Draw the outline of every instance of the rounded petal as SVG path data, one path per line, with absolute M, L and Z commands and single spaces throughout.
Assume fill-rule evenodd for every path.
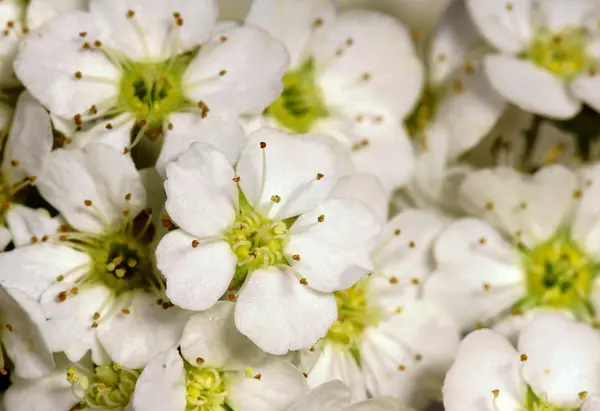
M 543 2 L 543 7 L 539 8 L 545 25 L 551 31 L 556 32 L 577 26 L 581 26 L 600 16 L 597 7 L 597 3 L 593 0 L 551 0 Z
M 131 304 L 127 306 L 129 314 L 118 312 L 114 314 L 99 326 L 97 334 L 99 340 L 113 361 L 131 369 L 142 368 L 154 357 L 159 353 L 175 345 L 179 341 L 183 329 L 191 313 L 182 310 L 178 307 L 172 307 L 165 309 L 161 306 L 156 304 L 156 297 L 152 294 L 140 291 L 133 294 Z
M 193 242 L 196 238 L 189 235 L 182 230 L 177 230 L 169 233 L 163 237 L 156 250 L 157 267 L 165 277 L 167 281 L 167 295 L 172 302 L 186 309 L 198 311 L 205 310 L 213 306 L 222 295 L 226 292 L 235 272 L 237 260 L 229 245 L 223 241 L 217 241 L 202 243 L 194 247 Z
M 299 396 L 308 388 L 305 378 L 299 370 L 290 363 L 278 358 L 270 358 L 261 364 L 252 367 L 252 372 L 255 376 L 260 375 L 259 379 L 240 374 L 231 381 L 227 381 L 228 392 L 227 403 L 237 411 L 286 411 Z
M 69 410 L 73 408 L 80 401 L 73 395 L 71 384 L 66 380 L 66 369 L 60 369 L 46 377 L 35 379 L 17 379 L 9 388 L 4 395 L 3 401 L 6 411 L 46 411 Z
M 580 101 L 573 96 L 562 81 L 551 74 L 537 67 L 531 62 L 517 59 L 508 55 L 497 54 L 484 57 L 484 69 L 492 86 L 496 91 L 510 102 L 525 110 L 544 116 L 559 119 L 569 119 L 578 113 L 582 107 Z
M 600 78 L 593 70 L 587 73 L 583 73 L 573 80 L 570 86 L 570 88 L 573 94 L 598 111 L 600 110 Z
M 408 408 L 403 406 L 397 401 L 392 398 L 379 397 L 354 404 L 345 411 L 409 411 Z
M 32 0 L 28 3 L 26 18 L 27 26 L 31 29 L 39 29 L 45 24 L 56 18 L 67 14 L 74 11 L 82 11 L 87 9 L 88 1 L 84 0 L 56 0 L 49 2 L 45 0 Z
M 567 166 L 574 166 L 576 162 L 577 144 L 577 138 L 573 133 L 567 132 L 562 130 L 549 121 L 542 121 L 540 125 L 536 140 L 529 156 L 529 161 L 534 168 L 540 168 L 545 165 L 560 164 Z
M 47 210 L 42 208 L 38 209 L 34 209 L 18 204 L 12 204 L 5 216 L 6 222 L 12 233 L 14 246 L 19 247 L 31 244 L 32 238 L 41 239 L 46 235 L 50 235 L 54 234 L 58 231 L 61 224 L 63 222 L 61 218 L 52 218 Z
M 225 156 L 232 166 L 238 159 L 245 137 L 244 131 L 240 123 L 234 118 L 229 118 L 218 113 L 212 114 L 205 118 L 191 113 L 175 113 L 169 117 L 169 126 L 164 129 L 165 139 L 155 166 L 164 178 L 167 165 L 175 160 L 182 153 L 189 148 L 192 143 L 199 142 L 210 144 Z
M 258 27 L 242 26 L 223 31 L 216 40 L 203 46 L 198 54 L 187 68 L 183 80 L 183 88 L 188 98 L 195 101 L 202 101 L 212 111 L 227 113 L 232 115 L 249 114 L 259 114 L 280 95 L 283 88 L 282 80 L 289 63 L 289 57 L 283 45 Z
M 111 146 L 120 153 L 125 153 L 129 151 L 131 146 L 131 133 L 136 121 L 129 112 L 101 121 L 100 121 L 90 128 L 83 131 L 77 131 L 67 135 L 72 136 L 73 142 L 65 148 L 83 148 L 89 144 L 103 144 Z
M 351 394 L 347 387 L 339 380 L 334 380 L 323 384 L 309 391 L 297 400 L 294 404 L 288 411 L 304 411 L 308 410 L 315 411 L 341 411 L 346 410 L 350 403 Z
M 315 344 L 320 338 L 324 336 L 337 317 L 337 309 L 335 299 L 332 294 L 314 291 L 299 282 L 298 278 L 292 273 L 284 269 L 278 269 L 273 268 L 267 270 L 261 269 L 254 271 L 248 278 L 239 293 L 235 311 L 235 322 L 237 328 L 263 350 L 270 354 L 281 355 L 291 351 L 309 347 Z
M 3 226 L 0 226 L 0 251 L 3 251 L 9 244 L 12 240 L 12 236 L 11 231 L 7 228 Z
M 180 343 L 181 354 L 192 363 L 199 357 L 203 360 L 202 365 L 208 367 L 226 369 L 237 369 L 244 370 L 248 364 L 253 364 L 259 361 L 265 354 L 247 338 L 238 331 L 234 322 L 234 303 L 219 300 L 212 308 L 206 311 L 192 315 L 185 327 Z
M 49 155 L 43 171 L 37 181 L 37 186 L 43 197 L 57 209 L 71 225 L 80 230 L 88 232 L 101 233 L 122 225 L 125 219 L 123 211 L 128 210 L 130 216 L 137 216 L 146 206 L 146 194 L 138 172 L 131 158 L 111 147 L 103 144 L 91 144 L 80 150 L 55 150 Z
M 218 2 L 214 0 L 199 0 L 192 2 L 185 0 L 153 1 L 149 4 L 147 0 L 91 0 L 89 7 L 101 26 L 111 35 L 106 40 L 112 47 L 122 51 L 130 60 L 163 60 L 177 54 L 191 50 L 209 39 L 215 26 L 218 15 Z M 184 22 L 180 25 L 174 13 Z M 134 16 L 130 17 L 130 11 L 134 11 Z
M 534 0 L 523 0 L 509 3 L 503 2 L 484 2 L 477 0 L 467 0 L 466 4 L 473 20 L 483 36 L 494 46 L 502 51 L 509 53 L 517 53 L 524 49 L 529 43 L 533 35 L 532 12 L 533 4 Z
M 584 249 L 595 256 L 600 256 L 600 222 L 598 218 L 600 215 L 600 204 L 597 200 L 600 195 L 600 165 L 592 165 L 579 170 L 579 187 L 581 187 L 581 197 L 578 201 L 575 211 L 571 231 L 574 240 L 584 247 Z
M 381 221 L 387 220 L 389 212 L 389 200 L 380 181 L 375 175 L 366 173 L 357 173 L 351 175 L 342 177 L 330 193 L 330 198 L 343 198 L 359 200 L 368 205 Z
M 152 359 L 144 369 L 137 382 L 132 399 L 133 406 L 136 411 L 152 411 L 156 410 L 165 411 L 181 411 L 185 409 L 186 405 L 186 393 L 185 372 L 183 360 L 176 348 L 172 348 L 161 353 Z
M 600 394 L 600 336 L 596 330 L 585 324 L 577 322 L 559 313 L 543 313 L 535 317 L 522 331 L 519 337 L 518 348 L 520 352 L 527 355 L 527 360 L 523 366 L 523 376 L 536 394 L 547 396 L 547 401 L 555 406 L 564 408 L 579 407 L 581 402 L 579 393 L 584 392 L 590 395 Z
M 381 228 L 380 222 L 376 215 L 370 211 L 368 207 L 358 200 L 346 199 L 329 199 L 311 211 L 301 215 L 291 227 L 291 236 L 285 250 L 288 255 L 299 255 L 299 259 L 292 259 L 291 264 L 292 268 L 308 281 L 308 287 L 323 292 L 330 292 L 349 288 L 358 280 L 373 270 L 374 266 L 370 253 L 378 238 Z M 319 223 L 321 216 L 323 216 L 323 221 Z
M 467 336 L 461 344 L 454 363 L 446 376 L 443 389 L 444 407 L 446 411 L 482 410 L 506 410 L 521 409 L 526 387 L 521 375 L 521 365 L 518 353 L 508 341 L 488 330 L 478 330 Z
M 234 173 L 232 166 L 221 153 L 211 146 L 205 143 L 194 143 L 191 147 L 182 153 L 176 161 L 168 165 L 166 172 L 165 190 L 167 194 L 166 209 L 171 219 L 188 232 L 199 237 L 219 235 L 224 229 L 234 222 L 235 218 L 238 192 L 236 185 L 233 181 Z
M 82 47 L 85 41 L 78 33 L 87 32 L 87 37 L 95 39 L 103 36 L 92 15 L 87 12 L 74 12 L 53 21 L 41 35 L 29 36 L 23 42 L 14 64 L 16 74 L 31 94 L 54 113 L 71 119 L 77 114 L 87 112 L 91 106 L 106 101 L 110 102 L 116 99 L 118 91 L 117 87 L 121 73 L 103 53 L 90 52 Z M 108 80 L 106 81 L 86 80 L 86 75 Z M 75 72 L 80 72 L 82 77 L 75 76 Z M 61 59 L 55 59 L 58 54 Z
M 265 128 L 252 133 L 248 138 L 237 165 L 237 173 L 240 178 L 239 185 L 251 206 L 257 211 L 268 210 L 267 216 L 282 219 L 296 216 L 311 209 L 325 199 L 337 182 L 339 175 L 339 166 L 334 149 L 314 135 L 292 135 L 272 129 Z M 276 194 L 281 200 L 275 203 L 270 199 Z

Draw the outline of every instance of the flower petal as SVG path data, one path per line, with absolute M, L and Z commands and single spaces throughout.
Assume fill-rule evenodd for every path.
M 248 278 L 239 293 L 235 311 L 235 319 L 236 327 L 262 349 L 268 353 L 279 355 L 295 350 L 309 347 L 317 342 L 319 338 L 324 336 L 337 317 L 337 308 L 333 294 L 314 291 L 300 283 L 294 274 L 284 269 L 271 268 L 266 270 L 260 269 L 253 272 Z
M 349 199 L 329 199 L 311 211 L 301 215 L 291 227 L 291 236 L 285 250 L 290 255 L 299 255 L 298 259 L 291 258 L 291 266 L 308 281 L 308 287 L 323 292 L 329 292 L 348 288 L 374 268 L 370 254 L 378 238 L 381 227 L 379 219 L 361 201 Z
M 217 40 L 203 46 L 198 54 L 187 68 L 183 80 L 183 88 L 188 98 L 195 101 L 202 101 L 211 111 L 227 113 L 232 115 L 249 114 L 259 114 L 280 95 L 283 88 L 281 80 L 289 64 L 289 57 L 283 45 L 259 28 L 250 26 L 242 26 L 223 31 L 218 38 L 227 40 Z
M 136 411 L 148 411 L 152 410 L 169 411 L 181 411 L 185 409 L 186 405 L 186 391 L 185 372 L 183 360 L 176 348 L 172 348 L 161 353 L 152 359 L 144 369 L 137 382 L 135 390 L 131 401 Z
M 130 150 L 132 129 L 135 125 L 136 121 L 129 113 L 125 113 L 97 123 L 92 127 L 83 131 L 77 131 L 71 134 L 73 142 L 65 148 L 83 148 L 89 144 L 99 143 L 111 146 L 120 153 L 126 153 Z
M 500 54 L 485 56 L 484 63 L 484 69 L 493 88 L 501 95 L 509 101 L 523 109 L 544 116 L 559 119 L 569 119 L 579 112 L 582 104 L 568 90 L 564 82 L 526 60 L 519 60 L 512 56 Z
M 346 411 L 410 411 L 408 408 L 404 407 L 397 401 L 392 398 L 379 397 L 351 405 Z
M 207 367 L 244 370 L 249 364 L 258 363 L 265 354 L 236 329 L 234 322 L 234 304 L 226 301 L 219 301 L 210 310 L 192 315 L 185 327 L 180 343 L 181 354 L 192 363 L 198 359 L 202 359 L 202 364 Z
M 346 410 L 350 403 L 351 394 L 347 387 L 340 380 L 335 380 L 321 385 L 309 391 L 297 400 L 292 407 L 286 411 L 304 411 L 308 410 L 315 411 L 341 411 Z
M 13 236 L 12 240 L 16 248 L 31 244 L 32 238 L 36 240 L 40 240 L 46 235 L 51 235 L 57 232 L 62 222 L 62 218 L 52 218 L 47 210 L 42 208 L 38 209 L 34 209 L 17 204 L 12 204 L 5 216 L 7 225 L 9 226 Z
M 600 256 L 600 222 L 598 218 L 600 214 L 600 204 L 597 200 L 600 195 L 600 165 L 590 165 L 579 170 L 579 187 L 581 187 L 581 196 L 575 209 L 571 232 L 573 239 L 583 246 L 586 251 L 597 257 Z
M 574 27 L 582 26 L 586 23 L 589 23 L 600 16 L 597 7 L 597 3 L 593 0 L 552 0 L 542 2 L 541 1 L 539 10 L 545 26 L 552 32 L 559 32 L 566 29 Z
M 479 410 L 506 410 L 521 409 L 526 387 L 521 375 L 521 364 L 519 360 L 519 355 L 508 341 L 489 330 L 478 330 L 468 335 L 461 344 L 454 363 L 446 376 L 443 390 L 445 410 L 450 411 Z M 497 389 L 497 395 L 492 392 Z
M 199 237 L 219 235 L 224 229 L 234 222 L 238 195 L 236 185 L 233 181 L 234 173 L 232 166 L 221 153 L 211 146 L 205 143 L 194 143 L 190 148 L 180 155 L 178 159 L 167 167 L 165 189 L 167 194 L 166 209 L 171 219 L 188 232 Z
M 600 77 L 593 71 L 582 73 L 571 82 L 570 89 L 575 95 L 596 110 L 600 110 Z
M 156 250 L 157 267 L 165 277 L 167 281 L 167 296 L 176 304 L 185 309 L 200 311 L 205 310 L 213 306 L 226 291 L 235 273 L 237 259 L 227 242 L 221 241 L 201 243 L 194 248 L 193 243 L 196 239 L 180 229 L 171 232 L 163 237 Z
M 523 365 L 523 376 L 536 394 L 547 396 L 547 402 L 557 407 L 572 408 L 579 407 L 581 403 L 579 393 L 585 392 L 591 395 L 600 394 L 600 336 L 597 331 L 585 324 L 579 323 L 559 313 L 544 313 L 539 315 L 523 329 L 519 337 L 518 348 L 520 352 L 527 355 L 527 360 Z
M 69 118 L 88 111 L 91 106 L 103 101 L 111 102 L 116 99 L 118 91 L 117 86 L 121 73 L 103 53 L 90 52 L 82 48 L 85 41 L 78 33 L 86 32 L 89 38 L 96 39 L 103 36 L 90 12 L 74 12 L 53 21 L 41 36 L 28 36 L 22 44 L 14 64 L 16 74 L 31 94 L 54 113 Z M 86 76 L 99 77 L 108 81 L 86 80 Z M 74 74 L 81 72 L 81 79 Z M 58 54 L 61 59 L 55 59 Z
M 330 198 L 343 198 L 359 200 L 368 205 L 381 221 L 386 221 L 388 216 L 389 200 L 385 192 L 381 183 L 377 177 L 372 174 L 358 172 L 351 175 L 342 177 L 330 193 Z
M 27 26 L 31 29 L 40 29 L 44 24 L 49 22 L 56 18 L 67 14 L 73 11 L 82 11 L 87 9 L 88 1 L 84 0 L 56 0 L 49 2 L 45 0 L 32 0 L 28 3 L 26 18 Z
M 3 398 L 3 404 L 6 410 L 11 411 L 45 411 L 68 410 L 72 409 L 79 401 L 73 394 L 71 385 L 66 378 L 66 370 L 63 368 L 57 370 L 50 375 L 46 377 L 34 379 L 16 379 L 6 392 Z
M 339 167 L 334 150 L 326 143 L 312 135 L 293 135 L 272 129 L 265 128 L 252 133 L 248 138 L 237 165 L 237 173 L 240 178 L 240 186 L 249 203 L 256 211 L 268 210 L 267 216 L 283 219 L 296 216 L 311 209 L 327 197 L 339 178 Z M 270 199 L 276 194 L 281 200 L 275 203 Z

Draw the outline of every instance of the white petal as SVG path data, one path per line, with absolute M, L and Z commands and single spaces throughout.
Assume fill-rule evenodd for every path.
M 93 53 L 81 48 L 85 41 L 78 33 L 87 32 L 88 37 L 94 39 L 101 37 L 101 33 L 95 22 L 91 13 L 83 12 L 76 12 L 54 20 L 41 36 L 28 36 L 22 44 L 14 65 L 17 75 L 34 97 L 56 114 L 69 118 L 79 113 L 84 113 L 93 105 L 103 101 L 113 102 L 117 96 L 120 73 L 102 53 Z M 109 81 L 104 82 L 85 79 L 85 75 L 99 77 Z M 83 77 L 79 79 L 74 75 L 80 71 Z M 61 56 L 59 60 L 54 57 Z
M 167 195 L 166 209 L 171 219 L 188 232 L 200 237 L 217 235 L 235 221 L 235 208 L 237 204 L 237 187 L 233 181 L 234 173 L 232 166 L 221 153 L 211 146 L 205 143 L 194 143 L 190 148 L 180 155 L 176 162 L 169 164 L 167 168 L 167 179 L 165 183 L 165 188 Z
M 308 387 L 304 377 L 300 371 L 291 364 L 278 358 L 272 358 L 259 365 L 251 368 L 254 375 L 260 374 L 260 379 L 248 377 L 243 374 L 232 381 L 228 381 L 228 389 L 227 404 L 237 411 L 283 411 L 288 409 L 297 398 L 301 396 Z
M 119 152 L 124 153 L 129 149 L 131 141 L 131 135 L 132 129 L 135 124 L 135 120 L 130 113 L 125 113 L 113 118 L 99 122 L 89 129 L 71 134 L 73 137 L 73 143 L 65 147 L 68 148 L 83 148 L 89 144 L 99 143 L 111 146 Z
M 517 351 L 512 347 L 508 341 L 488 330 L 480 330 L 472 333 L 465 338 L 461 344 L 454 364 L 446 376 L 443 390 L 445 411 L 465 411 L 512 410 L 521 409 L 525 393 L 525 384 L 521 376 L 521 365 Z M 494 398 L 493 390 L 498 390 L 498 397 Z
M 226 291 L 234 275 L 237 260 L 229 245 L 223 241 L 218 241 L 202 243 L 195 247 L 191 246 L 196 237 L 190 236 L 180 229 L 169 233 L 163 237 L 156 250 L 157 266 L 167 281 L 167 296 L 176 304 L 186 309 L 198 311 L 205 310 L 213 306 Z
M 272 268 L 267 270 L 260 269 L 253 272 L 248 278 L 240 291 L 236 305 L 235 316 L 236 327 L 262 349 L 269 353 L 279 355 L 295 350 L 309 347 L 316 343 L 318 339 L 324 336 L 337 317 L 337 308 L 333 294 L 314 291 L 300 283 L 297 277 L 289 271 Z
M 195 142 L 201 142 L 210 144 L 224 155 L 231 165 L 235 164 L 239 156 L 245 137 L 244 130 L 236 119 L 216 113 L 210 115 L 204 119 L 200 116 L 190 113 L 175 113 L 169 117 L 169 126 L 164 128 L 165 139 L 156 163 L 157 170 L 164 178 L 166 166 L 172 162 Z
M 111 147 L 103 144 L 90 144 L 82 150 L 55 150 L 49 155 L 42 174 L 37 181 L 37 186 L 44 198 L 61 212 L 67 221 L 76 228 L 84 231 L 98 233 L 121 226 L 125 218 L 123 212 L 128 209 L 131 216 L 137 216 L 145 207 L 146 195 L 142 182 L 131 158 Z M 91 201 L 93 206 L 86 206 L 85 201 Z M 125 197 L 131 197 L 128 201 Z
M 596 396 L 592 396 L 594 397 L 588 397 L 584 403 L 581 409 L 581 411 L 599 411 L 600 409 L 600 397 Z
M 366 399 L 367 395 L 364 378 L 361 369 L 349 349 L 345 347 L 325 342 L 324 341 L 322 350 L 315 364 L 308 374 L 307 381 L 311 387 L 316 387 L 329 381 L 340 380 L 348 387 L 352 395 L 352 402 Z
M 7 228 L 1 225 L 0 226 L 0 251 L 3 251 L 9 244 L 12 240 L 12 236 L 11 231 Z
M 56 18 L 67 14 L 73 11 L 82 11 L 86 9 L 88 2 L 85 0 L 55 0 L 51 1 L 41 0 L 31 0 L 28 5 L 26 18 L 27 26 L 31 29 L 37 29 Z
M 345 112 L 348 108 L 364 109 L 368 115 L 389 114 L 395 120 L 399 120 L 409 113 L 417 99 L 422 88 L 423 68 L 415 52 L 408 30 L 396 20 L 381 12 L 362 10 L 354 10 L 340 13 L 330 28 L 315 33 L 312 45 L 312 56 L 317 67 L 325 67 L 316 71 L 316 82 L 321 87 L 326 107 L 343 107 Z M 369 80 L 363 80 L 366 72 Z M 351 45 L 347 46 L 350 38 Z M 388 41 L 393 38 L 393 42 Z
M 569 119 L 579 112 L 582 103 L 570 93 L 563 81 L 555 77 L 551 74 L 537 67 L 530 61 L 520 60 L 508 55 L 497 54 L 487 56 L 484 60 L 484 68 L 492 86 L 501 95 L 509 101 L 523 109 L 543 116 L 560 119 Z
M 137 382 L 135 390 L 131 401 L 136 411 L 181 411 L 185 409 L 186 405 L 186 391 L 185 372 L 183 360 L 176 348 L 172 348 L 158 355 L 150 361 L 143 371 Z
M 204 46 L 188 67 L 183 78 L 183 88 L 188 98 L 195 101 L 203 101 L 211 111 L 228 113 L 233 115 L 248 114 L 259 114 L 280 95 L 283 87 L 281 80 L 288 66 L 289 58 L 284 46 L 258 27 L 244 26 L 230 29 L 221 33 L 220 38 L 226 37 L 226 41 L 216 41 Z M 224 69 L 225 75 L 220 74 Z
M 397 401 L 391 398 L 384 398 L 380 397 L 354 404 L 345 411 L 410 411 L 409 409 L 403 406 Z
M 323 30 L 335 21 L 335 10 L 332 2 L 320 0 L 295 0 L 282 2 L 277 0 L 256 0 L 252 3 L 245 20 L 246 24 L 256 25 L 267 31 L 271 36 L 280 41 L 285 45 L 290 55 L 292 68 L 294 68 L 301 64 L 305 58 L 308 46 L 315 30 Z M 318 28 L 314 26 L 316 19 L 321 22 Z
M 521 332 L 518 344 L 519 351 L 527 355 L 528 359 L 523 366 L 523 376 L 536 394 L 541 395 L 547 395 L 547 401 L 555 406 L 568 408 L 577 407 L 581 404 L 579 393 L 586 392 L 592 395 L 600 393 L 600 336 L 597 331 L 585 324 L 579 323 L 559 313 L 545 313 L 539 315 Z
M 351 395 L 347 387 L 340 380 L 335 380 L 321 385 L 311 390 L 298 399 L 288 411 L 304 411 L 308 410 L 315 411 L 345 411 L 350 404 L 350 399 Z
M 582 195 L 577 204 L 571 231 L 573 238 L 589 252 L 596 256 L 600 256 L 600 222 L 598 218 L 600 214 L 600 204 L 597 200 L 600 193 L 600 165 L 592 165 L 582 168 L 579 172 L 579 186 L 582 187 L 581 191 Z
M 33 209 L 17 204 L 12 204 L 5 216 L 7 225 L 9 226 L 13 236 L 12 240 L 16 247 L 24 246 L 30 244 L 33 237 L 39 240 L 46 235 L 56 234 L 62 222 L 61 218 L 52 218 L 47 210 L 42 208 L 38 209 Z
M 163 60 L 173 55 L 188 51 L 208 40 L 214 27 L 218 14 L 218 5 L 216 0 L 200 0 L 192 2 L 185 0 L 153 1 L 149 4 L 147 0 L 90 0 L 90 9 L 101 23 L 104 29 L 112 34 L 108 40 L 111 46 L 121 51 L 132 60 Z M 174 18 L 173 13 L 179 13 L 184 25 L 179 26 Z M 136 14 L 132 17 L 127 17 L 130 10 Z M 177 40 L 172 39 L 175 35 Z
M 598 15 L 597 3 L 593 0 L 552 0 L 540 2 L 540 11 L 545 25 L 551 32 L 558 32 L 570 28 L 584 25 Z
M 202 366 L 225 369 L 243 369 L 247 366 L 260 361 L 265 354 L 235 328 L 234 319 L 234 304 L 226 301 L 219 301 L 210 309 L 204 312 L 194 314 L 189 320 L 185 327 L 180 343 L 181 354 L 192 363 L 199 357 L 203 360 Z
M 452 315 L 463 329 L 473 328 L 478 322 L 484 322 L 516 303 L 525 293 L 525 274 L 522 270 L 518 252 L 505 242 L 492 227 L 480 220 L 469 218 L 453 222 L 440 236 L 434 248 L 434 256 L 438 263 L 438 269 L 425 284 L 425 295 L 437 301 Z
M 292 268 L 308 280 L 308 287 L 325 293 L 348 288 L 374 268 L 370 253 L 378 238 L 381 227 L 379 219 L 361 201 L 349 199 L 330 199 L 309 212 L 302 214 L 291 227 L 291 238 L 285 250 L 290 255 L 298 254 L 301 259 L 292 261 Z M 322 215 L 324 219 L 322 223 L 318 220 Z
M 575 96 L 576 96 L 592 107 L 596 110 L 600 110 L 600 76 L 598 76 L 593 71 L 588 73 L 583 73 L 574 79 L 571 84 L 570 88 Z
M 389 199 L 385 192 L 381 183 L 377 177 L 371 174 L 363 173 L 354 173 L 354 174 L 340 178 L 338 182 L 330 194 L 330 198 L 343 198 L 359 200 L 368 205 L 381 221 L 387 220 L 388 214 L 388 205 Z
M 8 290 L 0 287 L 0 310 L 3 322 L 11 327 L 2 333 L 2 342 L 8 356 L 14 364 L 16 375 L 22 378 L 39 378 L 50 374 L 54 368 L 54 360 L 40 328 L 46 319 L 42 310 L 38 303 L 22 291 L 16 289 Z
M 561 130 L 552 123 L 548 121 L 542 121 L 530 155 L 530 161 L 533 167 L 540 167 L 544 165 L 555 164 L 562 164 L 566 166 L 573 166 L 575 162 L 577 147 L 577 143 L 576 136 L 571 133 Z
M 73 271 L 73 276 L 78 271 L 86 270 L 90 260 L 86 254 L 62 245 L 43 243 L 18 248 L 9 252 L 0 253 L 0 284 L 8 288 L 18 288 L 37 300 L 48 287 L 56 282 L 56 276 L 65 275 Z
M 502 51 L 510 53 L 517 53 L 524 49 L 529 43 L 533 35 L 532 18 L 532 6 L 533 0 L 522 0 L 508 3 L 503 1 L 493 2 L 482 2 L 478 0 L 467 0 L 467 6 L 475 24 L 486 39 L 494 46 Z
M 0 6 L 0 18 L 5 26 L 6 33 L 0 40 L 0 83 L 3 88 L 10 88 L 19 87 L 18 81 L 15 77 L 12 65 L 21 40 L 24 36 L 22 34 L 24 28 L 23 23 L 24 15 L 28 5 L 13 0 L 4 2 Z
M 69 410 L 80 402 L 73 394 L 71 385 L 66 378 L 66 369 L 58 369 L 58 370 L 47 377 L 35 379 L 16 379 L 6 392 L 3 399 L 5 409 L 8 411 L 46 411 Z
M 8 137 L 3 152 L 2 173 L 5 179 L 14 184 L 22 180 L 27 176 L 38 176 L 42 169 L 43 162 L 52 149 L 53 139 L 51 124 L 49 115 L 42 105 L 32 97 L 30 93 L 26 91 L 21 94 L 18 100 Z
M 173 346 L 179 341 L 183 329 L 191 313 L 182 310 L 178 307 L 172 307 L 165 309 L 156 303 L 156 297 L 152 294 L 139 291 L 133 295 L 131 305 L 127 307 L 130 311 L 128 315 L 118 312 L 114 314 L 99 326 L 97 335 L 100 341 L 113 361 L 131 369 L 142 368 L 151 359 L 159 353 Z
M 292 135 L 272 129 L 265 128 L 252 133 L 248 138 L 237 165 L 237 172 L 240 179 L 240 186 L 249 203 L 257 210 L 268 210 L 268 217 L 276 216 L 281 219 L 296 216 L 311 209 L 323 200 L 335 185 L 339 177 L 339 167 L 334 150 L 326 143 L 312 135 Z M 280 196 L 280 202 L 274 204 L 270 198 L 275 195 Z M 262 142 L 266 144 L 265 149 L 261 148 Z

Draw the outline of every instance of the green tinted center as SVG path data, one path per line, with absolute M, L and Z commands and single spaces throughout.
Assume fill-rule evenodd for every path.
M 212 368 L 202 368 L 193 366 L 187 362 L 185 363 L 186 377 L 186 411 L 220 411 L 225 410 L 224 406 L 226 401 L 227 395 L 223 372 Z
M 425 130 L 431 122 L 435 116 L 439 99 L 438 95 L 430 88 L 428 87 L 424 89 L 424 90 L 417 105 L 405 120 L 405 126 L 409 133 L 412 139 L 416 142 L 425 144 L 426 140 Z
M 525 410 L 528 411 L 578 411 L 581 409 L 579 407 L 573 408 L 560 407 L 549 404 L 544 401 L 534 393 L 532 389 L 528 385 L 525 401 Z M 578 394 L 580 398 L 584 398 L 588 395 L 586 392 L 582 392 Z

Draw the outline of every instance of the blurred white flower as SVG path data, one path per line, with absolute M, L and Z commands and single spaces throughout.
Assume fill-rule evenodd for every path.
M 164 296 L 164 281 L 154 266 L 154 257 L 149 238 L 151 221 L 146 207 L 146 193 L 139 174 L 129 157 L 106 145 L 88 145 L 84 150 L 56 150 L 50 154 L 37 181 L 37 187 L 44 198 L 61 213 L 67 222 L 58 233 L 31 240 L 33 244 L 0 254 L 0 283 L 22 290 L 41 303 L 48 321 L 44 326 L 46 336 L 53 351 L 64 351 L 70 360 L 77 361 L 91 348 L 94 363 L 103 365 L 107 354 L 115 361 L 129 368 L 142 367 L 150 358 L 175 343 L 189 314 L 168 302 Z
M 470 411 L 557 410 L 595 411 L 599 409 L 598 399 L 600 383 L 600 334 L 589 326 L 576 323 L 558 313 L 548 313 L 538 317 L 521 332 L 516 350 L 507 340 L 489 330 L 478 330 L 467 336 L 461 344 L 456 360 L 446 377 L 443 390 L 445 411 Z
M 239 330 L 267 352 L 278 354 L 310 346 L 326 333 L 336 317 L 336 306 L 332 291 L 348 288 L 373 269 L 373 264 L 369 254 L 380 230 L 379 219 L 359 200 L 326 198 L 339 179 L 339 167 L 333 150 L 320 139 L 311 135 L 291 135 L 272 129 L 263 129 L 250 134 L 234 170 L 223 155 L 207 144 L 195 143 L 174 162 L 168 166 L 165 185 L 167 196 L 166 209 L 170 218 L 181 228 L 166 234 L 157 248 L 157 265 L 167 280 L 167 295 L 176 304 L 190 310 L 206 310 L 224 296 L 236 301 L 236 324 Z
M 598 44 L 600 33 L 597 23 L 600 13 L 597 2 L 593 0 L 562 0 L 494 1 L 466 0 L 472 17 L 482 34 L 499 52 L 485 57 L 485 70 L 493 87 L 509 101 L 527 111 L 554 118 L 571 118 L 580 111 L 582 101 L 600 110 L 600 78 L 597 74 L 599 58 Z
M 400 125 L 403 118 L 412 108 L 421 89 L 422 67 L 417 57 L 408 31 L 392 17 L 376 11 L 350 11 L 337 13 L 332 3 L 325 0 L 295 0 L 283 2 L 272 0 L 255 0 L 245 22 L 260 26 L 286 45 L 291 58 L 291 64 L 283 79 L 284 89 L 281 95 L 265 112 L 265 122 L 287 131 L 298 133 L 320 133 L 333 139 L 349 152 L 357 170 L 376 174 L 388 192 L 406 181 L 412 171 L 414 159 L 406 133 Z
M 288 362 L 275 357 L 267 357 L 249 340 L 237 331 L 234 322 L 234 303 L 221 301 L 205 312 L 193 314 L 185 328 L 179 347 L 167 350 L 151 360 L 140 376 L 133 397 L 134 411 L 184 411 L 188 410 L 207 411 L 217 411 L 228 409 L 239 411 L 284 411 L 308 388 L 301 372 Z
M 441 234 L 433 250 L 438 267 L 426 285 L 426 291 L 456 317 L 464 330 L 483 325 L 498 326 L 510 334 L 530 319 L 532 313 L 542 310 L 556 310 L 568 312 L 581 321 L 596 322 L 600 291 L 598 286 L 600 237 L 599 213 L 600 166 L 596 165 L 574 171 L 556 165 L 543 168 L 533 175 L 525 175 L 504 167 L 473 172 L 464 181 L 460 189 L 461 200 L 465 208 L 477 218 L 465 218 L 454 222 Z

